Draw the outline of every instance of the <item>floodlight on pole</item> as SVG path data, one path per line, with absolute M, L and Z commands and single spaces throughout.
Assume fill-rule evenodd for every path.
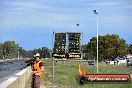
M 79 26 L 79 24 L 76 24 L 76 26 Z
M 99 15 L 99 12 L 97 10 L 93 10 L 94 12 L 94 14 Z
M 97 19 L 97 24 L 96 22 L 97 26 L 97 74 L 98 72 L 98 18 L 99 12 L 97 10 L 93 10 L 94 13 L 97 17 L 96 21 Z

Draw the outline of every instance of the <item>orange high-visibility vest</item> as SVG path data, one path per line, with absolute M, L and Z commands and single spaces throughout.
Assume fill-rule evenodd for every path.
M 42 75 L 42 72 L 39 66 L 39 63 L 43 61 L 39 61 L 39 62 L 36 63 L 35 61 L 35 63 L 33 67 L 34 67 L 34 71 L 38 71 L 34 74 L 40 76 Z

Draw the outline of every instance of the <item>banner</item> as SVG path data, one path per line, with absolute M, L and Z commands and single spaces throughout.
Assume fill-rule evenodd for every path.
M 60 59 L 64 58 L 69 59 L 80 59 L 81 58 L 81 54 L 80 53 L 76 54 L 71 53 L 73 54 L 60 53 L 52 53 L 52 57 L 56 58 L 60 58 Z
M 129 74 L 89 74 L 85 75 L 82 75 L 78 76 L 77 80 L 79 84 L 92 83 L 129 83 L 131 80 L 131 78 Z

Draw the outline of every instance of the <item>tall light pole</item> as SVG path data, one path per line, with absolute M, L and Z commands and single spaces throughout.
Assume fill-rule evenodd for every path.
M 20 55 L 18 54 L 20 54 L 19 50 L 20 50 L 19 44 L 17 44 L 17 59 L 20 59 Z
M 77 27 L 79 27 L 79 24 L 76 24 Z
M 17 48 L 18 49 L 17 54 L 17 58 L 20 59 L 19 52 L 19 44 Z
M 97 17 L 97 74 L 98 72 L 98 16 L 99 14 L 97 10 L 93 10 L 94 13 Z

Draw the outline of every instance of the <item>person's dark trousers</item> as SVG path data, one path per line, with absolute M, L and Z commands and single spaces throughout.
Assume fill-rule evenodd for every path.
M 40 88 L 40 77 L 36 75 L 33 75 L 32 82 L 32 88 Z

